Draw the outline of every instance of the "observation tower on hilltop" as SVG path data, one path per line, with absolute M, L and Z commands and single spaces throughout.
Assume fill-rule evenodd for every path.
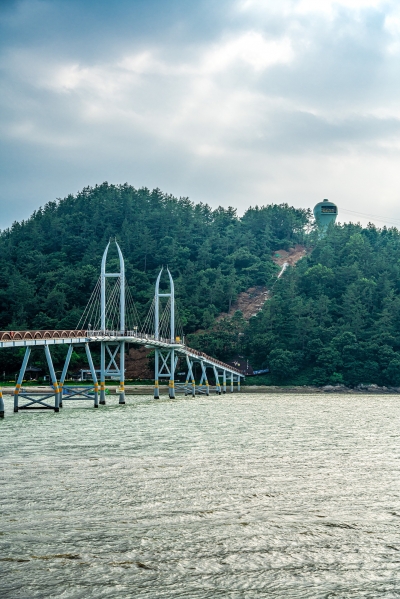
M 322 200 L 324 201 L 317 203 L 313 210 L 315 219 L 319 228 L 323 230 L 326 230 L 331 222 L 335 222 L 338 214 L 338 209 L 336 205 L 332 202 L 327 199 Z

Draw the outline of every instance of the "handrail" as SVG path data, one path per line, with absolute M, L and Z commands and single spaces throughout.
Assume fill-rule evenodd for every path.
M 0 341 L 35 340 L 35 339 L 42 340 L 47 339 L 51 340 L 56 339 L 91 338 L 129 337 L 147 341 L 153 341 L 156 343 L 162 343 L 169 346 L 174 345 L 180 346 L 190 353 L 203 358 L 212 363 L 220 366 L 225 369 L 227 368 L 231 371 L 243 376 L 241 372 L 236 368 L 212 357 L 201 351 L 185 346 L 181 343 L 171 344 L 171 339 L 163 338 L 155 339 L 154 335 L 148 334 L 134 330 L 127 331 L 109 330 L 91 330 L 93 329 L 81 330 L 51 330 L 8 331 L 0 331 Z

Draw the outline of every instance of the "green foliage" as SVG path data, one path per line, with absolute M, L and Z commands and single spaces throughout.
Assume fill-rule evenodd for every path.
M 269 284 L 274 278 L 277 268 L 270 258 L 274 249 L 287 248 L 306 239 L 304 230 L 309 224 L 311 211 L 295 209 L 286 205 L 249 208 L 240 219 L 233 208 L 212 210 L 208 205 L 191 203 L 187 198 L 175 198 L 158 190 L 136 189 L 127 184 L 114 186 L 104 183 L 93 188 L 86 188 L 76 195 L 46 204 L 25 221 L 17 223 L 0 234 L 0 330 L 17 330 L 35 328 L 75 328 L 99 276 L 101 257 L 109 239 L 116 237 L 125 256 L 127 280 L 141 316 L 146 314 L 154 293 L 154 283 L 161 265 L 168 265 L 174 277 L 179 314 L 187 334 L 212 327 L 216 316 L 229 310 L 238 293 L 251 286 Z M 193 339 L 193 343 L 225 358 L 236 350 L 238 334 L 227 326 L 226 330 L 222 328 L 215 337 Z M 20 365 L 20 356 L 2 351 L 0 369 L 10 370 Z M 110 268 L 117 258 L 110 249 Z
M 395 229 L 377 229 L 371 225 L 365 229 L 357 225 L 349 225 L 330 227 L 327 235 L 317 241 L 313 252 L 285 274 L 275 285 L 273 296 L 258 316 L 251 319 L 245 332 L 244 349 L 255 367 L 270 367 L 272 376 L 277 380 L 302 384 L 348 384 L 370 383 L 400 386 L 400 233 Z

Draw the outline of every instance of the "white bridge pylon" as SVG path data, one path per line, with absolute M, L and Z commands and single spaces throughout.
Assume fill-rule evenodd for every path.
M 116 341 L 101 341 L 100 370 L 100 404 L 105 405 L 105 381 L 107 376 L 116 378 L 118 377 L 120 382 L 119 389 L 119 404 L 125 404 L 125 339 Z M 125 337 L 125 266 L 123 256 L 120 247 L 115 240 L 115 244 L 118 252 L 120 273 L 106 273 L 106 264 L 110 241 L 104 252 L 101 265 L 101 331 L 106 337 L 107 331 L 106 282 L 107 278 L 116 278 L 119 283 L 119 331 L 121 335 Z M 106 364 L 106 353 L 107 355 L 107 367 Z
M 154 332 L 155 340 L 159 340 L 160 336 L 160 298 L 165 297 L 170 297 L 169 316 L 170 340 L 172 347 L 164 350 L 160 349 L 155 349 L 155 371 L 154 398 L 159 399 L 159 378 L 169 378 L 169 398 L 175 398 L 175 388 L 174 384 L 176 367 L 178 359 L 175 355 L 175 351 L 174 346 L 177 342 L 180 343 L 180 338 L 175 336 L 175 299 L 173 278 L 168 268 L 167 271 L 169 279 L 170 289 L 169 293 L 160 293 L 160 281 L 163 270 L 162 268 L 156 280 L 154 304 Z
M 63 407 L 63 400 L 94 400 L 94 407 L 106 403 L 106 377 L 119 381 L 119 404 L 125 404 L 125 351 L 127 343 L 154 349 L 154 398 L 160 398 L 160 383 L 163 378 L 169 380 L 169 397 L 174 398 L 177 391 L 194 397 L 197 393 L 209 395 L 210 389 L 220 394 L 227 392 L 227 380 L 230 379 L 230 391 L 240 390 L 240 381 L 244 375 L 234 367 L 186 346 L 176 333 L 175 294 L 173 278 L 168 268 L 169 292 L 160 292 L 160 283 L 164 268 L 160 270 L 155 286 L 155 296 L 144 326 L 139 330 L 138 320 L 130 290 L 126 285 L 124 260 L 119 244 L 115 241 L 119 262 L 119 272 L 107 272 L 106 265 L 110 242 L 105 249 L 102 260 L 100 277 L 77 328 L 73 330 L 29 331 L 0 331 L 0 349 L 25 347 L 25 354 L 14 391 L 14 411 L 21 409 L 51 409 L 57 412 Z M 51 393 L 29 393 L 21 390 L 32 347 L 44 347 L 53 389 Z M 87 387 L 66 386 L 65 382 L 74 346 L 84 345 L 85 351 L 93 383 Z M 57 380 L 50 351 L 50 345 L 69 345 L 61 377 Z M 179 357 L 186 363 L 187 374 L 185 383 L 175 383 L 175 375 Z M 93 343 L 100 343 L 100 369 L 96 371 L 90 348 Z M 195 364 L 200 365 L 201 375 L 199 385 L 195 382 Z M 206 373 L 210 368 L 216 385 L 211 388 Z M 115 283 L 107 297 L 107 279 L 115 279 Z M 4 417 L 4 403 L 0 389 L 0 418 Z M 169 298 L 164 310 L 160 310 L 163 298 Z M 19 397 L 26 399 L 29 403 L 19 406 Z M 99 398 L 98 372 L 100 376 L 100 403 Z M 48 403 L 54 398 L 54 406 Z M 94 327 L 90 322 L 93 318 Z

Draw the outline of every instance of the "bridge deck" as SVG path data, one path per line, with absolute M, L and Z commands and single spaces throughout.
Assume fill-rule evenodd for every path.
M 116 342 L 125 341 L 150 348 L 167 349 L 174 349 L 176 353 L 217 367 L 235 375 L 243 377 L 244 375 L 234 367 L 187 346 L 181 343 L 173 343 L 169 340 L 164 338 L 156 339 L 151 335 L 142 334 L 136 331 L 126 331 L 123 333 L 116 331 L 68 330 L 30 330 L 28 331 L 0 331 L 0 348 L 28 347 L 67 344 L 67 345 L 99 342 L 103 341 L 112 342 Z

